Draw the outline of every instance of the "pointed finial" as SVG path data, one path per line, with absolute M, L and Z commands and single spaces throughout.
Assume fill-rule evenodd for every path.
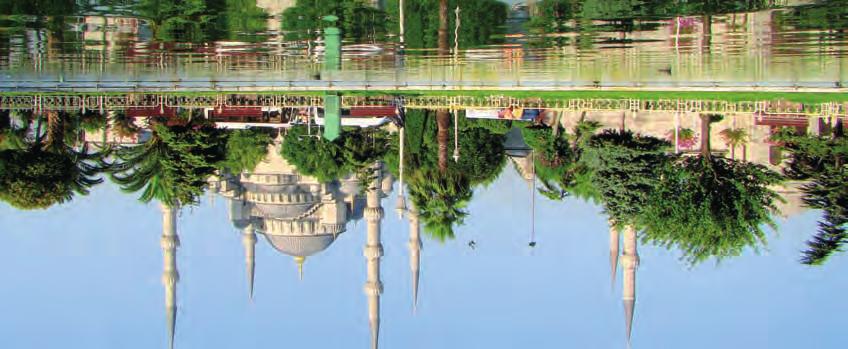
M 623 301 L 624 305 L 625 317 L 626 335 L 627 345 L 629 349 L 631 342 L 631 337 L 632 323 L 634 315 L 635 307 L 635 299 L 626 299 Z
M 302 256 L 297 256 L 293 258 L 297 264 L 298 270 L 299 280 L 301 280 L 302 281 L 304 276 L 304 272 L 303 268 L 306 257 Z
M 168 330 L 169 349 L 173 349 L 174 347 L 175 330 L 176 316 L 176 306 L 171 307 L 167 307 L 166 311 Z

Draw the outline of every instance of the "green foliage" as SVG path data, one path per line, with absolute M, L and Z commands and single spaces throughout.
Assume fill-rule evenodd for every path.
M 537 11 L 527 25 L 533 31 L 543 33 L 577 32 L 577 46 L 583 49 L 591 49 L 594 45 L 593 37 L 595 32 L 604 31 L 630 32 L 638 30 L 651 30 L 657 27 L 652 23 L 640 23 L 637 19 L 648 18 L 705 15 L 725 13 L 758 11 L 769 7 L 769 2 L 765 0 L 743 1 L 693 0 L 686 1 L 672 0 L 542 0 L 537 3 Z M 598 19 L 605 22 L 597 23 Z M 576 23 L 572 28 L 571 23 Z
M 304 39 L 313 38 L 314 31 L 329 26 L 322 18 L 327 15 L 334 15 L 339 18 L 338 25 L 344 38 L 356 41 L 361 41 L 369 38 L 374 39 L 386 33 L 386 13 L 371 6 L 368 0 L 297 0 L 296 5 L 283 11 L 282 29 L 291 32 L 289 37 Z
M 594 183 L 596 174 L 592 159 L 593 153 L 586 154 L 585 151 L 594 132 L 599 128 L 600 124 L 590 121 L 579 121 L 570 135 L 563 132 L 554 137 L 552 128 L 541 126 L 524 125 L 521 130 L 526 143 L 534 150 L 534 167 L 536 171 L 536 176 L 541 184 L 540 193 L 553 200 L 560 200 L 568 196 L 573 196 L 587 201 L 598 202 L 600 194 Z
M 168 41 L 181 40 L 192 41 L 201 41 L 206 39 L 206 33 L 210 28 L 214 16 L 207 8 L 206 0 L 140 0 L 136 7 L 136 11 L 142 16 L 152 21 L 151 25 L 156 38 Z
M 99 156 L 91 153 L 84 147 L 78 151 L 64 153 L 44 151 L 37 147 L 23 150 L 6 150 L 0 151 L 0 199 L 19 209 L 45 209 L 54 205 L 71 201 L 74 195 L 88 195 L 90 187 L 103 182 L 97 176 L 101 169 L 94 161 Z
M 771 138 L 783 143 L 783 147 L 790 153 L 790 158 L 784 172 L 788 177 L 798 180 L 810 180 L 800 188 L 804 194 L 804 201 L 807 206 L 824 211 L 823 217 L 819 222 L 819 230 L 807 244 L 807 249 L 802 253 L 801 262 L 810 265 L 821 265 L 834 253 L 841 252 L 848 239 L 846 228 L 848 221 L 848 172 L 845 162 L 848 157 L 848 141 L 843 136 L 840 129 L 832 136 L 820 136 L 798 135 L 791 129 L 783 129 Z
M 214 22 L 214 26 L 210 29 L 216 39 L 234 40 L 252 42 L 260 42 L 264 39 L 264 35 L 256 35 L 267 30 L 267 19 L 269 15 L 263 9 L 256 6 L 256 0 L 221 0 L 207 1 L 208 5 L 215 15 Z
M 5 15 L 23 15 L 52 16 L 69 15 L 75 13 L 76 5 L 76 1 L 72 0 L 30 0 L 26 1 L 16 0 L 0 0 L 0 14 Z
M 425 231 L 438 240 L 453 239 L 456 226 L 462 224 L 467 214 L 465 207 L 472 197 L 474 185 L 487 185 L 498 176 L 506 162 L 503 146 L 504 135 L 492 132 L 485 124 L 463 118 L 459 118 L 460 136 L 459 141 L 460 157 L 458 162 L 449 161 L 447 170 L 443 172 L 438 170 L 438 153 L 437 126 L 431 111 L 415 110 L 408 110 L 405 125 L 405 174 L 411 202 L 418 210 L 425 227 Z M 389 170 L 396 174 L 399 164 L 397 155 L 399 144 L 393 140 L 391 149 L 385 156 L 386 164 Z M 451 148 L 454 142 L 452 129 L 447 140 Z
M 339 138 L 332 142 L 320 137 L 308 135 L 306 127 L 291 128 L 283 141 L 281 155 L 296 167 L 301 174 L 315 177 L 322 182 L 329 182 L 353 173 L 362 179 L 368 175 L 369 166 L 386 155 L 390 138 L 384 131 L 365 129 L 346 130 Z
M 84 131 L 90 132 L 94 132 L 104 130 L 107 124 L 107 120 L 106 116 L 107 115 L 92 111 L 87 111 L 89 112 L 79 114 L 79 118 L 80 126 Z
M 154 199 L 165 205 L 173 207 L 194 204 L 203 192 L 208 178 L 225 158 L 225 145 L 227 140 L 222 131 L 208 125 L 198 126 L 190 122 L 184 126 L 167 126 L 159 124 L 154 125 L 152 139 L 141 145 L 118 148 L 115 152 L 116 163 L 111 174 L 112 180 L 121 186 L 122 191 L 130 193 L 142 191 L 140 198 L 141 202 L 148 202 Z
M 640 216 L 650 200 L 650 196 L 658 184 L 659 176 L 658 170 L 663 167 L 667 160 L 666 153 L 670 145 L 668 142 L 652 137 L 636 135 L 629 131 L 607 130 L 591 139 L 588 152 L 591 159 L 591 166 L 595 169 L 594 184 L 600 194 L 605 210 L 611 219 L 621 226 L 635 224 L 635 219 Z
M 848 8 L 844 0 L 822 0 L 814 3 L 789 9 L 786 11 L 779 11 L 775 13 L 775 23 L 780 26 L 790 26 L 798 30 L 829 30 L 844 31 L 848 26 Z
M 640 217 L 640 226 L 646 227 L 643 240 L 668 248 L 677 248 L 682 251 L 684 259 L 694 264 L 715 256 L 718 260 L 739 255 L 747 247 L 757 248 L 767 242 L 762 227 L 765 223 L 774 227 L 771 215 L 775 209 L 774 202 L 780 198 L 768 187 L 781 181 L 780 175 L 769 170 L 763 166 L 745 162 L 739 162 L 723 158 L 697 156 L 681 158 L 670 161 L 660 169 L 659 176 L 660 180 L 651 193 Z
M 493 43 L 493 35 L 501 33 L 508 14 L 507 4 L 496 0 L 449 0 L 448 5 L 449 12 L 448 35 L 448 41 L 452 48 L 454 41 L 455 15 L 454 10 L 458 4 L 461 8 L 459 42 L 460 48 L 470 48 Z M 405 40 L 408 48 L 438 48 L 438 38 L 439 18 L 438 14 L 439 0 L 405 1 Z M 389 0 L 386 7 L 393 21 L 391 28 L 397 28 L 396 19 L 398 15 L 398 0 Z
M 409 195 L 424 225 L 426 232 L 439 241 L 449 240 L 455 238 L 454 226 L 462 225 L 468 214 L 465 210 L 465 206 L 472 196 L 471 185 L 467 176 L 459 171 L 451 171 L 444 173 L 432 167 L 412 172 L 409 181 Z
M 219 166 L 229 173 L 236 174 L 252 171 L 266 156 L 268 151 L 267 146 L 273 141 L 270 133 L 266 130 L 254 128 L 245 130 L 235 130 L 228 133 L 227 137 L 226 154 L 226 159 Z

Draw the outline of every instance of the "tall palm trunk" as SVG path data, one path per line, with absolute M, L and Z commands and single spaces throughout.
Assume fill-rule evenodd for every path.
M 700 151 L 702 156 L 706 159 L 710 159 L 711 155 L 710 134 L 710 130 L 711 114 L 700 114 L 701 124 L 701 147 Z
M 438 41 L 438 50 L 439 54 L 449 54 L 448 39 L 448 0 L 440 0 L 439 5 L 439 18 Z
M 448 145 L 449 139 L 450 117 L 449 111 L 445 109 L 439 109 L 437 112 L 437 121 L 438 131 L 437 135 L 438 145 L 438 166 L 441 173 L 446 173 L 448 164 Z
M 735 160 L 735 152 L 736 146 L 735 144 L 731 146 L 731 159 Z
M 62 145 L 64 141 L 64 128 L 62 115 L 58 112 L 54 111 L 47 112 L 47 126 L 45 142 L 42 148 L 46 150 Z

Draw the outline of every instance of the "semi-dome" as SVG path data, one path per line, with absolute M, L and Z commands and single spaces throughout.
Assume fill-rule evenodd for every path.
M 235 219 L 231 221 L 233 225 L 237 230 L 241 230 L 245 228 L 251 223 L 251 219 Z
M 290 256 L 299 257 L 307 257 L 320 252 L 326 249 L 334 242 L 335 236 L 331 234 L 314 235 L 306 236 L 293 236 L 273 235 L 265 234 L 267 241 L 278 251 Z

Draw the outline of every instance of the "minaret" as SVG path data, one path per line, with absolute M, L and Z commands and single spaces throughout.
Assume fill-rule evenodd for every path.
M 253 300 L 254 290 L 255 262 L 255 247 L 257 238 L 252 224 L 248 224 L 243 230 L 242 242 L 244 248 L 246 268 L 246 274 L 248 279 L 249 297 L 251 301 Z
M 636 294 L 635 292 L 636 280 L 636 272 L 639 262 L 639 258 L 637 250 L 636 229 L 629 224 L 624 230 L 623 244 L 624 250 L 621 260 L 623 271 L 623 286 L 622 297 L 625 313 L 626 336 L 628 345 L 630 343 L 632 324 L 634 314 Z
M 174 344 L 176 317 L 177 313 L 176 298 L 176 286 L 179 280 L 179 275 L 176 262 L 176 251 L 180 244 L 176 229 L 177 208 L 161 205 L 163 216 L 162 236 L 160 242 L 161 247 L 163 251 L 163 269 L 162 282 L 165 289 L 165 301 L 166 317 L 168 332 L 169 348 L 173 349 Z
M 404 146 L 405 139 L 404 135 L 405 131 L 405 127 L 401 127 L 399 131 L 399 184 L 398 189 L 396 209 L 399 219 L 402 219 L 403 214 L 406 209 L 406 204 L 404 194 Z M 401 40 L 401 44 L 403 44 L 402 39 Z
M 383 290 L 382 284 L 380 278 L 380 259 L 383 254 L 383 248 L 381 242 L 381 229 L 380 225 L 383 217 L 383 210 L 380 204 L 380 196 L 381 168 L 378 164 L 374 166 L 375 174 L 372 184 L 368 189 L 367 198 L 367 206 L 365 212 L 365 217 L 367 221 L 367 241 L 363 251 L 367 262 L 367 281 L 364 287 L 364 290 L 368 300 L 368 314 L 371 337 L 371 349 L 378 349 L 380 318 L 380 296 Z
M 412 305 L 413 313 L 415 313 L 417 309 L 418 292 L 420 268 L 420 252 L 422 248 L 422 244 L 420 236 L 420 226 L 418 212 L 413 204 L 408 213 L 409 221 L 409 240 L 408 244 L 409 248 L 410 267 L 412 275 Z
M 614 285 L 615 279 L 616 279 L 618 262 L 620 241 L 619 232 L 618 228 L 615 225 L 614 221 L 611 218 L 609 221 L 609 231 L 610 269 L 610 279 L 611 285 Z

